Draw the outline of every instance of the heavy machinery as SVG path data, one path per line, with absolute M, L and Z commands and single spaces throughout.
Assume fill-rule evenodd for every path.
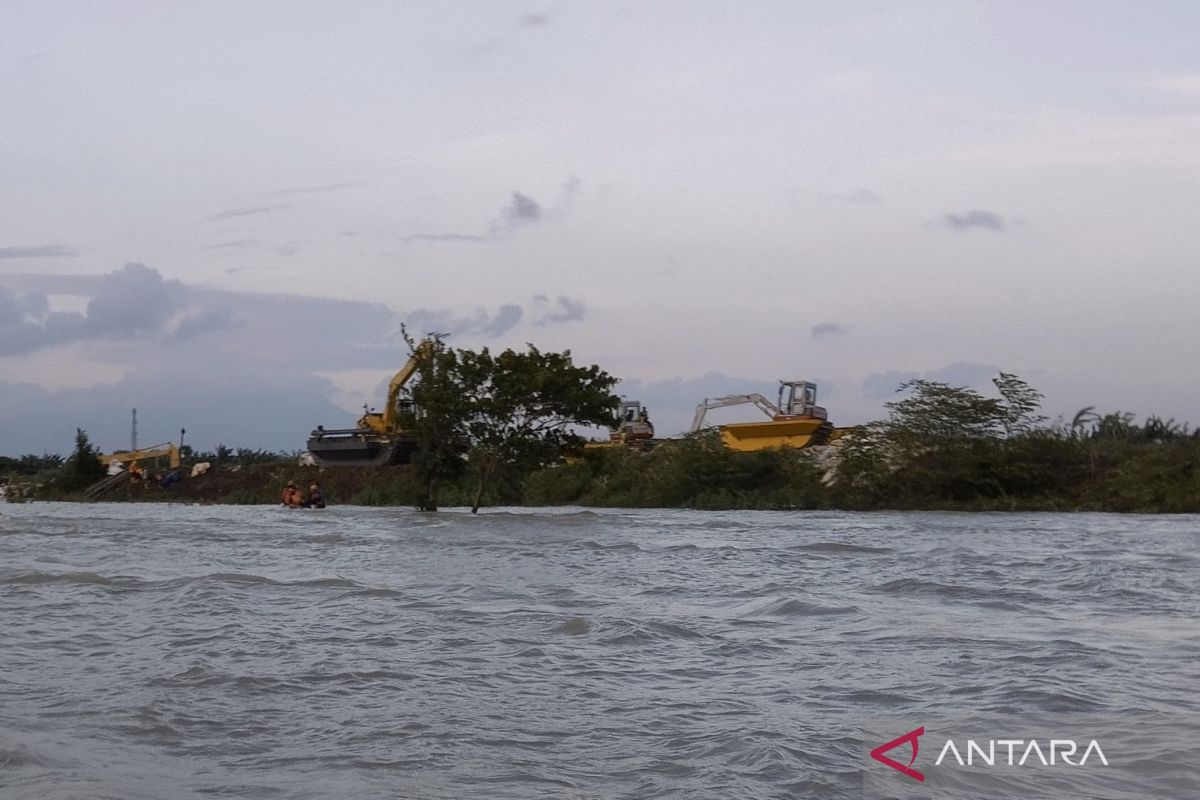
M 654 428 L 648 417 L 648 412 L 639 401 L 622 401 L 617 424 L 610 429 L 610 441 L 614 443 L 626 443 L 644 442 L 654 438 Z
M 739 451 L 754 451 L 774 447 L 804 448 L 809 446 L 826 444 L 836 429 L 828 422 L 826 409 L 816 405 L 817 385 L 807 381 L 780 381 L 778 403 L 772 403 L 760 394 L 754 393 L 706 399 L 697 407 L 691 430 L 695 432 L 702 429 L 707 412 L 714 409 L 743 404 L 753 404 L 771 418 L 763 422 L 733 423 L 718 426 L 723 443 L 729 448 Z
M 167 458 L 170 469 L 178 469 L 181 463 L 179 448 L 174 444 L 169 442 L 145 448 L 125 451 L 116 451 L 110 454 L 104 454 L 100 456 L 100 460 L 106 467 L 114 462 L 118 462 L 128 467 L 132 464 L 150 459 Z
M 381 412 L 364 407 L 364 415 L 357 421 L 357 427 L 349 429 L 329 429 L 319 426 L 311 432 L 306 446 L 318 463 L 328 466 L 375 466 L 393 463 L 408 463 L 416 447 L 416 440 L 412 433 L 401 428 L 400 417 L 401 407 L 400 392 L 416 372 L 421 360 L 433 352 L 433 340 L 425 339 L 420 342 L 408 360 L 389 382 L 386 404 Z
M 654 427 L 649 418 L 647 409 L 638 400 L 621 401 L 620 409 L 615 422 L 609 429 L 609 441 L 588 441 L 584 446 L 586 450 L 590 450 L 623 447 L 641 450 L 649 450 L 659 442 L 654 437 Z

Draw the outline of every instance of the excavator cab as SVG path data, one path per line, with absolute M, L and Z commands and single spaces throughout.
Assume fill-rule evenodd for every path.
M 781 381 L 779 388 L 778 408 L 780 409 L 780 416 L 791 417 L 808 417 L 824 420 L 828 418 L 826 408 L 816 405 L 817 393 L 817 384 L 806 381 Z

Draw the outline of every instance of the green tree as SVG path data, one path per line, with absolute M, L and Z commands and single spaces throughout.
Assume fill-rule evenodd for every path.
M 993 381 L 1003 399 L 1003 414 L 1001 422 L 1007 438 L 1028 434 L 1040 427 L 1048 419 L 1043 415 L 1036 413 L 1040 408 L 1044 396 L 1014 374 L 1001 372 Z
M 401 391 L 397 415 L 401 428 L 412 433 L 417 443 L 412 458 L 418 484 L 416 507 L 422 511 L 437 511 L 442 482 L 461 475 L 466 439 L 466 425 L 468 417 L 467 395 L 473 388 L 464 384 L 459 363 L 459 353 L 445 345 L 439 335 L 428 336 L 430 347 L 419 347 L 402 327 L 402 334 L 416 362 L 415 381 L 410 381 Z
M 898 390 L 911 392 L 907 398 L 884 404 L 889 412 L 888 424 L 894 433 L 908 435 L 934 444 L 982 438 L 994 438 L 1002 428 L 1010 413 L 1002 401 L 985 397 L 967 387 L 951 387 L 943 383 L 919 379 L 904 382 Z
M 530 344 L 524 353 L 509 349 L 494 356 L 487 348 L 477 352 L 461 350 L 456 353 L 456 380 L 463 393 L 463 427 L 468 445 L 467 463 L 474 485 L 472 512 L 477 512 L 487 491 L 501 471 L 516 479 L 539 467 L 559 460 L 567 450 L 579 447 L 583 440 L 570 429 L 575 425 L 610 425 L 620 399 L 611 391 L 618 381 L 596 366 L 576 366 L 569 351 L 545 354 Z
M 74 453 L 67 459 L 59 473 L 59 484 L 63 490 L 75 491 L 89 486 L 105 476 L 106 469 L 100 458 L 100 451 L 91 444 L 84 429 L 77 428 Z

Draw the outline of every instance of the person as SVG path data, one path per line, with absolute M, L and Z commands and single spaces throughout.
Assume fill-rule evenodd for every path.
M 300 508 L 304 506 L 304 501 L 302 495 L 296 487 L 294 481 L 289 480 L 281 495 L 281 503 L 290 508 Z
M 166 475 L 161 478 L 160 485 L 164 488 L 169 488 L 173 485 L 181 480 L 181 475 L 178 467 L 173 467 Z
M 310 486 L 306 507 L 318 509 L 325 508 L 326 504 L 323 494 L 318 483 L 314 481 Z

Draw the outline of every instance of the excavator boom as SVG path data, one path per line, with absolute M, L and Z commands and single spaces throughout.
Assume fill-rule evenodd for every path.
M 172 443 L 168 443 L 127 451 L 115 451 L 114 453 L 101 455 L 100 460 L 106 467 L 113 462 L 120 462 L 124 464 L 145 459 L 167 457 L 170 468 L 178 468 L 181 464 L 179 449 Z
M 710 399 L 706 399 L 697 406 L 691 429 L 692 433 L 700 430 L 708 411 L 715 409 L 737 405 L 752 403 L 769 416 L 773 418 L 781 414 L 780 409 L 758 393 L 742 394 Z
M 329 429 L 319 426 L 310 434 L 307 445 L 314 458 L 323 465 L 372 466 L 394 463 L 407 463 L 417 446 L 411 432 L 402 429 L 399 417 L 400 393 L 416 373 L 422 362 L 434 352 L 435 340 L 424 339 L 414 349 L 407 361 L 389 382 L 385 406 L 381 412 L 367 410 L 358 421 L 358 427 L 347 429 Z

